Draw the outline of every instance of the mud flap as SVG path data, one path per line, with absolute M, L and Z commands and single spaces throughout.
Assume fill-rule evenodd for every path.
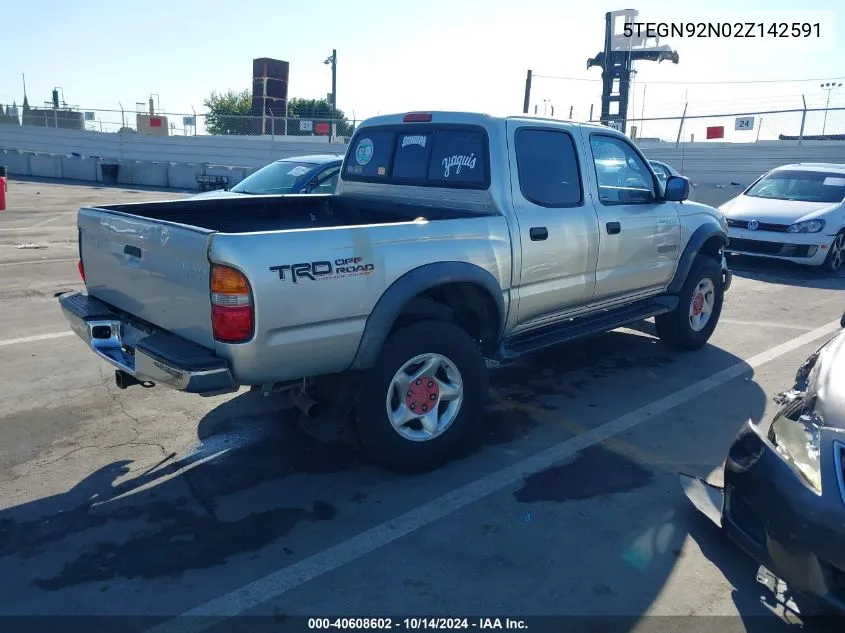
M 724 505 L 724 492 L 722 488 L 710 484 L 699 478 L 680 473 L 679 475 L 681 487 L 687 497 L 697 509 L 719 527 L 722 528 L 722 513 Z

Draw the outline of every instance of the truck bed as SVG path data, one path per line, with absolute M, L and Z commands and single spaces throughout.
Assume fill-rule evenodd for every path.
M 125 213 L 133 216 L 185 225 L 220 233 L 244 233 L 324 227 L 333 227 L 406 222 L 422 217 L 430 220 L 469 217 L 469 212 L 440 207 L 400 204 L 368 198 L 348 198 L 324 194 L 312 195 L 247 196 L 228 198 L 203 198 L 172 201 L 135 203 L 101 206 L 97 209 Z

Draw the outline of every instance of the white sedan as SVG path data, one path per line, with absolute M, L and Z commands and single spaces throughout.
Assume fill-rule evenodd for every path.
M 720 208 L 727 220 L 730 243 L 725 250 L 730 253 L 780 259 L 811 266 L 820 266 L 828 272 L 839 272 L 845 260 L 845 164 L 806 163 L 781 166 L 765 174 L 738 196 L 723 204 Z

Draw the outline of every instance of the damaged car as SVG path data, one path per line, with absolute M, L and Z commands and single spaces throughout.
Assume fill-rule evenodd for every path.
M 772 418 L 756 423 L 747 421 L 731 446 L 724 468 L 724 487 L 717 487 L 698 478 L 680 474 L 682 488 L 694 506 L 721 527 L 731 540 L 761 565 L 756 579 L 776 593 L 782 581 L 802 612 L 845 614 L 845 329 L 814 352 L 797 371 L 792 388 L 777 395 L 774 400 L 781 408 Z M 845 328 L 844 315 L 839 323 Z

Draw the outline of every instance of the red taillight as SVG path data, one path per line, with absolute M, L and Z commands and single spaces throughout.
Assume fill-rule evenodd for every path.
M 211 315 L 213 333 L 215 340 L 228 343 L 237 343 L 246 341 L 252 337 L 254 328 L 254 315 L 250 285 L 245 275 L 236 269 L 227 266 L 213 265 L 211 272 L 211 282 L 210 286 L 212 307 Z
M 80 260 L 82 259 L 78 260 L 78 271 L 80 276 L 84 283 L 85 279 L 84 268 L 82 260 Z
M 414 122 L 431 122 L 432 118 L 431 113 L 409 113 L 404 116 L 403 121 L 407 123 Z
M 219 341 L 233 343 L 242 342 L 252 337 L 253 329 L 253 311 L 252 306 L 222 306 L 212 304 L 212 326 L 214 338 Z

